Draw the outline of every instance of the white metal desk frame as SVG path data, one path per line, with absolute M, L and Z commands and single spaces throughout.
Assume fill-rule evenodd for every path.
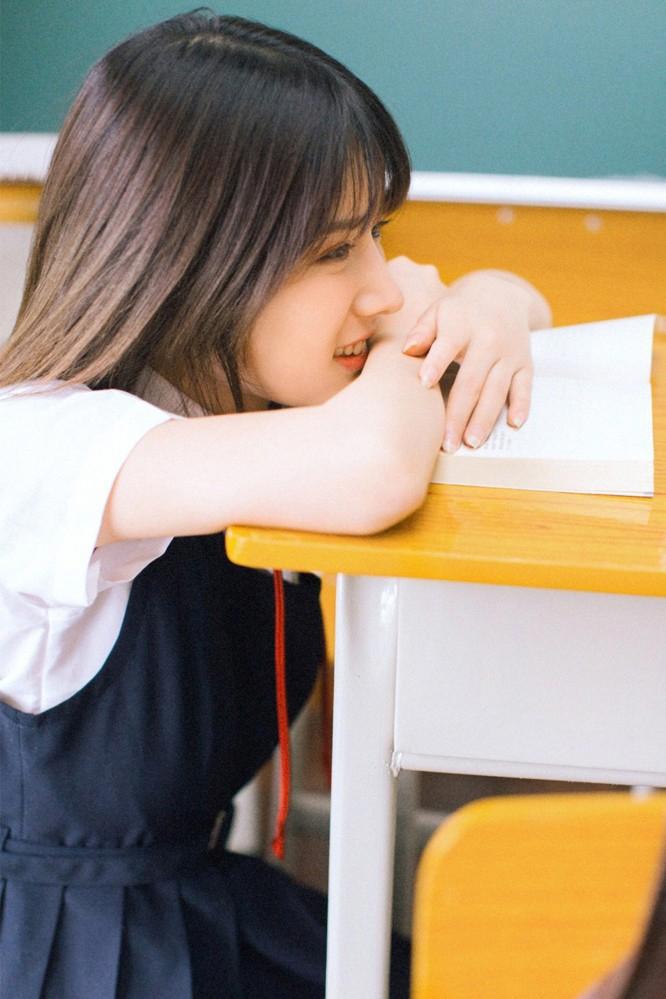
M 340 576 L 338 583 L 330 865 L 327 999 L 384 999 L 387 985 L 397 777 L 400 769 L 659 786 L 666 784 L 666 602 L 661 598 L 432 581 Z

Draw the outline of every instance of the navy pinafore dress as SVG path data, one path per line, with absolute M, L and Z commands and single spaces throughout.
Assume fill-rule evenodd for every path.
M 81 690 L 59 705 L 33 716 L 0 703 L 0 999 L 321 999 L 324 990 L 325 899 L 265 862 L 208 846 L 215 819 L 271 754 L 277 741 L 273 661 L 273 585 L 270 575 L 231 565 L 225 556 L 223 535 L 178 538 L 134 580 L 120 634 L 103 667 Z M 305 575 L 297 585 L 285 584 L 287 686 L 292 719 L 308 698 L 323 651 L 317 579 Z M 392 996 L 408 996 L 408 948 L 400 945 L 394 961 Z

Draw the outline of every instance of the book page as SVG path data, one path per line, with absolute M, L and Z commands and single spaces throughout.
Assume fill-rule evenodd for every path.
M 505 407 L 486 443 L 475 450 L 462 446 L 454 455 L 439 453 L 432 480 L 437 482 L 579 492 L 601 492 L 632 495 L 651 495 L 653 490 L 653 442 L 650 374 L 655 316 L 647 316 L 540 331 L 533 335 L 535 371 L 530 417 L 519 431 L 507 425 Z
M 611 381 L 648 381 L 650 376 L 653 334 L 656 318 L 653 314 L 535 331 L 532 335 L 531 341 L 535 372 L 542 376 L 565 376 L 586 381 L 601 380 L 607 383 Z
M 530 417 L 519 431 L 507 425 L 505 408 L 487 441 L 477 449 L 461 447 L 454 457 L 482 461 L 487 458 L 509 458 L 554 460 L 571 459 L 604 461 L 631 458 L 652 458 L 652 412 L 650 387 L 620 384 L 605 385 L 555 377 L 535 379 Z

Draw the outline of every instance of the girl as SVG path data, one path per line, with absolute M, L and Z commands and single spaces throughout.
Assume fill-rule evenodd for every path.
M 0 561 L 0 995 L 14 999 L 198 999 L 323 996 L 324 932 L 323 901 L 262 862 L 225 852 L 219 816 L 274 749 L 277 734 L 273 687 L 273 581 L 269 574 L 236 568 L 225 559 L 222 531 L 231 522 L 367 534 L 397 521 L 421 504 L 445 426 L 439 379 L 452 360 L 461 363 L 447 409 L 446 447 L 484 440 L 508 394 L 510 419 L 517 425 L 527 416 L 530 389 L 529 328 L 550 322 L 548 305 L 525 281 L 499 273 L 481 273 L 444 288 L 434 270 L 402 259 L 387 264 L 380 249 L 381 227 L 406 196 L 409 180 L 408 157 L 394 123 L 377 98 L 345 68 L 307 43 L 254 23 L 196 12 L 156 25 L 116 47 L 90 71 L 62 129 L 45 188 L 20 315 L 0 361 L 1 548 Z M 322 651 L 317 580 L 306 576 L 285 586 L 289 706 L 292 718 L 307 698 Z M 404 948 L 394 976 L 393 995 L 407 995 Z

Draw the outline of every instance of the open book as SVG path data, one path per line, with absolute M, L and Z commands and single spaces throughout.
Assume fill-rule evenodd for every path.
M 653 494 L 653 457 L 652 406 L 650 381 L 653 335 L 656 317 L 647 315 L 543 330 L 532 333 L 532 344 L 535 373 L 530 417 L 519 431 L 508 426 L 504 410 L 487 442 L 476 450 L 463 446 L 454 454 L 439 453 L 432 482 L 538 490 L 648 496 Z

